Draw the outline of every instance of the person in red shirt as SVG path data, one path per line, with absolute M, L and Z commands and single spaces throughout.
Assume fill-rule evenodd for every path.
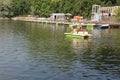
M 83 31 L 81 26 L 79 29 L 79 31 Z

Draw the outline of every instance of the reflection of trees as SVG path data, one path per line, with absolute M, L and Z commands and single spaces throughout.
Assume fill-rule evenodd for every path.
M 99 29 L 94 29 L 93 32 L 93 37 L 98 38 L 105 38 L 112 37 L 110 36 L 114 34 L 113 33 L 111 29 L 105 29 L 97 30 Z
M 26 24 L 22 22 L 14 21 L 7 20 L 5 21 L 0 21 L 0 29 L 1 31 L 0 32 L 1 36 L 6 37 L 4 36 L 15 37 L 21 37 L 22 36 L 23 37 L 25 35 L 26 31 Z
M 115 74 L 118 79 L 120 73 L 119 72 L 120 67 L 119 63 L 120 57 L 120 47 L 116 46 L 111 45 L 113 44 L 105 43 L 98 44 L 96 43 L 92 43 L 89 48 L 88 47 L 82 56 L 81 54 L 82 58 L 80 60 L 86 65 L 90 67 L 88 68 L 95 70 L 99 70 L 104 74 L 109 74 L 114 76 Z
M 54 71 L 50 73 L 55 73 L 50 75 L 58 77 L 60 76 L 55 74 L 60 74 L 60 75 L 64 74 L 67 75 L 71 75 L 73 79 L 74 77 L 74 75 L 78 74 L 77 77 L 80 74 L 84 75 L 84 71 L 85 72 L 87 76 L 90 73 L 86 70 L 94 71 L 93 72 L 96 70 L 101 72 L 101 74 L 106 75 L 106 74 L 111 75 L 113 74 L 113 76 L 119 77 L 120 71 L 119 72 L 120 68 L 119 62 L 120 58 L 120 49 L 119 45 L 120 45 L 119 39 L 120 39 L 117 34 L 119 32 L 112 30 L 111 31 L 111 32 L 114 36 L 115 34 L 114 39 L 112 35 L 111 37 L 113 38 L 105 38 L 94 39 L 94 38 L 90 41 L 91 40 L 69 39 L 65 38 L 63 32 L 64 34 L 63 28 L 61 29 L 60 27 L 53 29 L 55 27 L 51 26 L 37 23 L 31 23 L 17 22 L 13 23 L 8 21 L 7 23 L 1 23 L 0 31 L 1 31 L 0 37 L 4 37 L 5 40 L 7 36 L 8 41 L 12 36 L 11 42 L 12 40 L 16 41 L 17 39 L 19 43 L 15 42 L 15 46 L 20 46 L 17 48 L 19 48 L 25 52 L 26 52 L 26 54 L 25 58 L 27 58 L 27 63 L 29 66 L 29 68 L 39 70 L 40 70 L 41 74 L 43 70 L 43 72 L 46 72 L 42 74 L 47 74 L 47 72 Z M 81 73 L 82 71 L 83 73 L 83 74 Z M 25 42 L 25 46 L 24 44 Z
M 80 60 L 80 62 L 86 66 L 89 66 L 89 69 L 94 70 L 98 70 L 102 72 L 104 73 L 102 74 L 108 74 L 113 75 L 111 74 L 116 74 L 117 78 L 120 73 L 118 71 L 120 67 L 119 65 L 120 55 L 120 47 L 119 47 L 116 45 L 114 45 L 115 42 L 112 38 L 110 41 L 108 37 L 108 39 L 104 39 L 102 38 L 99 40 L 94 39 L 90 42 L 87 42 L 83 40 L 77 39 L 68 40 L 63 37 L 64 36 L 62 32 L 62 35 L 60 29 L 58 33 L 57 28 L 53 33 L 53 29 L 49 28 L 41 27 L 37 27 L 33 26 L 28 34 L 29 36 L 27 37 L 30 42 L 29 47 L 29 52 L 34 60 L 35 61 L 46 65 L 52 69 L 56 69 L 58 71 L 63 71 L 63 73 L 66 69 L 66 72 L 70 72 L 69 71 L 73 66 L 74 62 Z M 38 66 L 40 65 L 39 63 Z
M 30 42 L 29 47 L 30 50 L 29 50 L 31 54 L 40 58 L 44 58 L 46 59 L 45 62 L 49 61 L 53 61 L 54 63 L 58 63 L 58 64 L 62 62 L 69 61 L 73 59 L 74 55 L 71 50 L 71 46 L 70 46 L 69 42 L 67 42 L 64 38 L 63 30 L 59 29 L 61 28 L 54 29 L 54 32 L 53 30 L 53 26 L 52 28 L 48 26 L 46 27 L 43 26 L 45 25 L 41 26 L 37 26 L 39 25 L 35 26 L 34 25 L 30 28 L 33 29 L 28 31 L 32 31 L 28 33 L 29 37 L 28 35 L 27 37 Z
M 64 36 L 63 32 L 62 31 L 64 30 L 59 29 L 61 28 L 55 29 L 53 31 L 53 26 L 52 28 L 48 26 L 49 27 L 33 26 L 32 27 L 31 33 L 30 31 L 28 34 L 27 39 L 28 39 L 30 43 L 29 44 L 29 56 L 30 60 L 31 60 L 35 63 L 30 67 L 35 68 L 37 68 L 42 65 L 47 66 L 44 68 L 49 68 L 50 71 L 55 71 L 52 75 L 52 76 L 57 77 L 59 77 L 59 75 L 70 73 L 72 74 L 70 75 L 75 75 L 69 70 L 71 70 L 75 59 L 76 59 L 76 56 L 72 50 L 71 43 L 71 42 L 65 39 Z M 48 70 L 41 69 L 41 71 L 48 72 Z M 57 31 L 58 30 L 60 31 Z
M 80 60 L 81 63 L 85 65 L 85 67 L 89 66 L 89 69 L 93 70 L 98 70 L 106 74 L 111 74 L 115 73 L 116 75 L 120 74 L 120 73 L 117 72 L 117 69 L 119 69 L 119 62 L 118 60 L 120 59 L 119 54 L 119 47 L 114 47 L 114 42 L 113 40 L 111 45 L 111 39 L 110 42 L 106 42 L 109 41 L 102 38 L 103 39 L 95 41 L 94 39 L 90 42 L 86 40 L 74 39 L 68 40 L 63 37 L 64 36 L 62 32 L 62 35 L 60 29 L 58 33 L 57 29 L 54 29 L 54 33 L 53 30 L 53 26 L 52 28 L 38 27 L 32 27 L 31 33 L 30 31 L 28 34 L 29 36 L 27 37 L 30 42 L 29 50 L 32 58 L 36 60 L 35 61 L 46 65 L 52 69 L 55 69 L 59 71 L 64 71 L 69 73 L 69 71 L 73 66 L 74 62 Z M 106 41 L 101 41 L 104 40 Z M 39 63 L 38 66 L 40 65 Z M 118 68 L 115 68 L 116 67 Z

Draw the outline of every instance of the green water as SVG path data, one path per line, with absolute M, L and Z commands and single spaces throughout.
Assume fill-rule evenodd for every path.
M 85 40 L 83 39 L 69 39 L 65 37 L 64 33 L 67 29 L 63 26 L 60 26 L 56 27 L 56 25 L 46 24 L 33 23 L 16 21 L 0 21 L 0 80 L 120 80 L 120 49 L 120 29 L 110 29 L 100 30 L 94 29 L 92 33 L 93 33 L 93 35 L 92 39 Z

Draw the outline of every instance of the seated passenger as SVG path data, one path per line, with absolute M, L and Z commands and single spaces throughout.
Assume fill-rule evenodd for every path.
M 73 34 L 77 34 L 78 31 L 77 28 L 73 28 L 72 32 Z
M 79 31 L 83 31 L 81 26 L 79 29 Z
M 78 33 L 78 34 L 82 35 L 80 34 L 83 34 L 83 30 L 82 27 L 80 27 Z
M 84 35 L 88 35 L 88 33 L 85 29 L 84 34 Z

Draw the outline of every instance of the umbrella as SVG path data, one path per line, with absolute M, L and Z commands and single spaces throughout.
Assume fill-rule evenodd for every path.
M 73 14 L 68 13 L 64 15 L 70 16 Z

